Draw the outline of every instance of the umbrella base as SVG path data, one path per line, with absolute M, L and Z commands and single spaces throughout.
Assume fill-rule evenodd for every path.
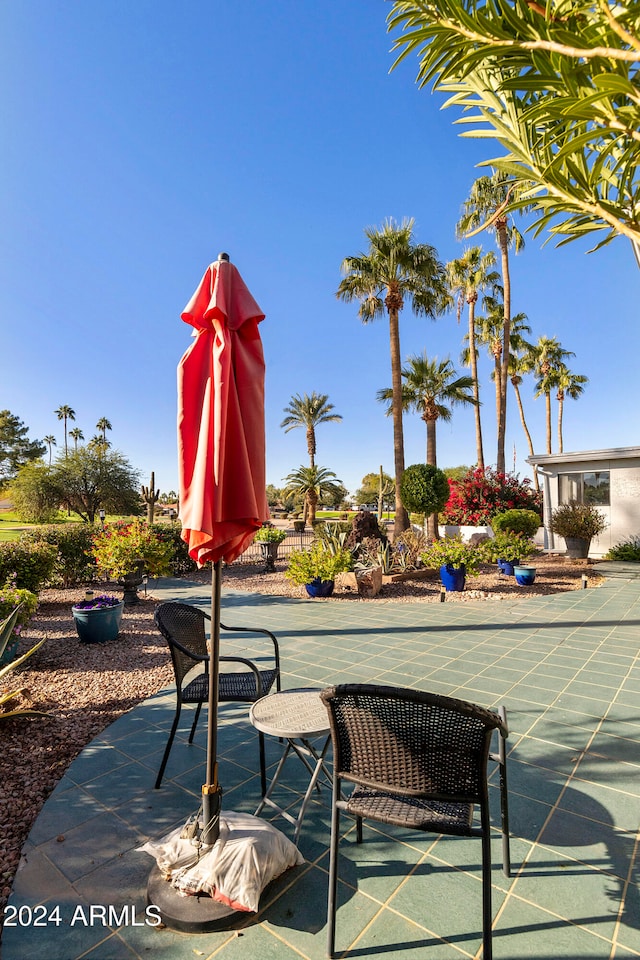
M 238 921 L 246 920 L 251 915 L 245 911 L 238 911 L 207 896 L 183 896 L 166 880 L 156 864 L 150 874 L 147 887 L 147 903 L 156 906 L 160 912 L 163 923 L 171 929 L 186 933 L 200 934 L 233 928 Z

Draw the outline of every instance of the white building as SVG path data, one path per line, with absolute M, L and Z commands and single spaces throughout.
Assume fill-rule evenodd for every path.
M 563 538 L 550 532 L 549 525 L 552 512 L 559 505 L 571 500 L 590 503 L 598 507 L 608 524 L 604 532 L 591 541 L 590 557 L 600 557 L 623 539 L 640 534 L 640 447 L 625 447 L 611 449 L 530 456 L 527 460 L 537 471 L 542 483 L 544 498 L 544 546 L 549 549 L 563 551 L 565 547 Z

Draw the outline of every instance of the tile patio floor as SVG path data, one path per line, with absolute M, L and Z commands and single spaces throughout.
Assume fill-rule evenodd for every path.
M 498 960 L 544 960 L 640 957 L 639 855 L 640 801 L 640 580 L 608 579 L 598 588 L 516 602 L 408 604 L 308 601 L 223 593 L 224 621 L 267 626 L 280 637 L 284 687 L 323 686 L 336 681 L 368 681 L 427 689 L 492 706 L 507 704 L 510 728 L 509 780 L 513 875 L 508 881 L 501 872 L 499 838 L 494 840 L 494 957 Z M 194 936 L 143 925 L 146 885 L 153 860 L 135 849 L 148 838 L 159 838 L 198 809 L 205 757 L 205 722 L 193 747 L 176 739 L 161 791 L 152 788 L 173 712 L 174 695 L 165 690 L 107 727 L 77 758 L 46 803 L 26 843 L 9 904 L 28 922 L 33 906 L 60 907 L 61 925 L 4 927 L 1 960 L 188 960 L 201 959 L 320 960 L 325 956 L 325 920 L 329 831 L 327 807 L 315 801 L 308 810 L 298 845 L 307 862 L 276 881 L 263 895 L 261 912 L 237 930 Z M 480 843 L 476 840 L 433 837 L 365 824 L 365 842 L 357 848 L 349 819 L 342 818 L 350 837 L 343 843 L 337 945 L 346 957 L 420 960 L 455 960 L 481 956 Z M 253 813 L 259 799 L 257 740 L 243 707 L 222 705 L 219 744 L 223 808 Z M 117 927 L 70 922 L 77 906 L 127 905 L 126 922 Z M 208 590 L 169 579 L 153 585 L 154 595 L 208 604 Z M 280 793 L 281 802 L 294 804 L 303 769 L 294 757 Z M 274 766 L 281 746 L 267 738 L 268 763 Z M 190 711 L 186 711 L 180 735 L 186 741 Z M 278 818 L 274 824 L 291 836 L 291 825 Z

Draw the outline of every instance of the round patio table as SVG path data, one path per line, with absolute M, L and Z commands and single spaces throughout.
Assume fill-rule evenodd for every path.
M 331 741 L 328 712 L 319 697 L 320 688 L 300 688 L 271 694 L 262 698 L 250 707 L 250 720 L 255 728 L 265 734 L 286 740 L 286 746 L 273 778 L 256 810 L 256 816 L 268 805 L 295 826 L 294 840 L 297 844 L 304 815 L 314 789 L 319 787 L 319 777 L 323 773 L 330 787 L 332 779 L 331 774 L 324 761 Z M 272 793 L 281 775 L 286 760 L 290 753 L 297 755 L 309 772 L 310 779 L 298 813 L 295 817 L 272 799 Z M 311 741 L 324 737 L 321 748 Z

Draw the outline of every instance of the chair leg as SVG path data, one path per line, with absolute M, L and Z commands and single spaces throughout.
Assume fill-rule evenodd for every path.
M 491 887 L 492 883 L 491 870 L 492 865 L 491 858 L 491 849 L 490 828 L 488 811 L 483 811 L 481 815 L 482 819 L 482 872 L 483 938 L 483 960 L 492 960 L 492 896 Z
M 155 790 L 160 788 L 164 773 L 171 749 L 177 728 L 181 712 L 181 703 L 178 698 L 176 707 L 176 711 L 168 739 L 155 784 Z
M 193 741 L 202 706 L 203 701 L 199 701 L 197 705 L 193 722 L 188 742 L 191 744 Z
M 260 774 L 261 776 L 261 796 L 264 797 L 267 791 L 266 767 L 265 746 L 264 734 L 261 732 L 258 733 L 259 741 Z
M 356 840 L 358 844 L 361 844 L 363 840 L 362 818 L 357 816 L 356 821 Z
M 335 937 L 337 902 L 338 854 L 340 819 L 340 811 L 337 803 L 340 793 L 338 784 L 334 780 L 332 803 L 331 826 L 330 855 L 328 893 L 327 922 L 327 954 L 329 958 L 335 957 Z
M 511 873 L 510 860 L 510 848 L 508 802 L 507 766 L 506 757 L 506 743 L 504 737 L 499 736 L 499 778 L 501 813 L 502 849 L 503 871 L 506 877 L 510 877 Z M 506 725 L 506 711 L 503 706 L 500 711 L 503 720 Z

